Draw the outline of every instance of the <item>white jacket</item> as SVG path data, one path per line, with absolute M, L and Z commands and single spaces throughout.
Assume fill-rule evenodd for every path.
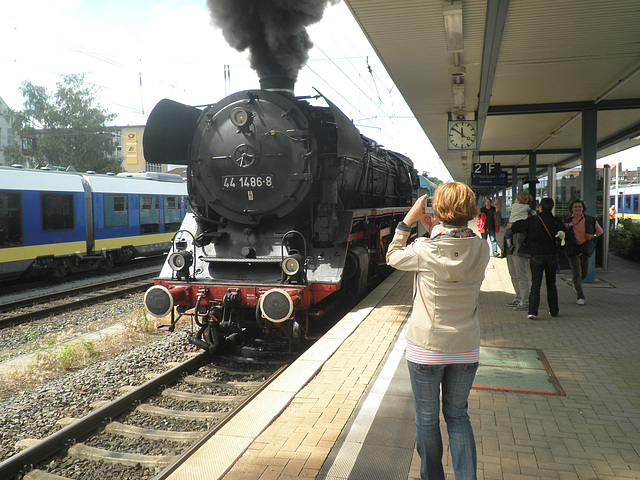
M 398 270 L 416 272 L 414 279 L 414 298 L 411 316 L 405 335 L 406 339 L 414 344 L 429 350 L 446 353 L 459 353 L 471 351 L 480 346 L 480 332 L 477 307 L 479 293 L 489 259 L 489 245 L 478 236 L 463 238 L 442 237 L 434 239 L 418 238 L 412 244 L 405 246 L 410 233 L 397 229 L 386 255 L 387 264 Z
M 509 218 L 509 222 L 511 223 L 528 218 L 530 209 L 529 205 L 525 204 L 516 203 L 514 202 L 511 208 L 511 212 Z

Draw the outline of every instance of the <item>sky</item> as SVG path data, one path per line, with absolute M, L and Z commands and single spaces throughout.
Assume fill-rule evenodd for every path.
M 56 0 L 23 0 L 19 2 L 3 0 L 0 31 L 0 97 L 13 109 L 22 110 L 24 100 L 19 90 L 22 83 L 27 80 L 53 93 L 63 74 L 85 74 L 85 79 L 100 89 L 99 102 L 102 107 L 117 115 L 114 125 L 144 125 L 150 112 L 158 101 L 167 98 L 189 105 L 201 105 L 213 103 L 236 91 L 259 88 L 258 76 L 251 69 L 245 52 L 238 52 L 227 45 L 220 31 L 211 25 L 206 0 Z M 322 21 L 307 28 L 313 44 L 307 64 L 300 72 L 295 89 L 296 95 L 313 95 L 316 89 L 338 106 L 353 121 L 363 134 L 387 148 L 410 156 L 419 171 L 447 182 L 451 177 L 346 6 L 342 1 L 326 9 Z M 225 65 L 230 70 L 230 78 L 225 80 Z
M 259 88 L 258 77 L 249 66 L 247 54 L 230 48 L 219 30 L 212 26 L 205 0 L 56 0 L 25 0 L 17 1 L 1 0 L 0 25 L 0 96 L 14 110 L 23 109 L 23 98 L 18 88 L 27 80 L 53 93 L 63 74 L 84 73 L 86 80 L 100 88 L 99 104 L 116 115 L 115 125 L 144 125 L 150 112 L 158 101 L 167 98 L 189 105 L 201 105 L 213 103 L 236 91 Z M 343 110 L 362 132 L 385 147 L 409 156 L 418 171 L 448 181 L 451 177 L 343 1 L 327 8 L 322 21 L 307 28 L 314 45 L 307 64 L 300 73 L 295 89 L 296 95 L 313 95 L 316 89 Z M 598 165 L 622 163 L 623 169 L 640 168 L 640 146 L 598 161 Z M 225 80 L 224 71 L 227 64 L 231 79 Z

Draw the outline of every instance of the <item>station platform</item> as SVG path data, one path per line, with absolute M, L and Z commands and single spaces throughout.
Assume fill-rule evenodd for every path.
M 585 285 L 586 306 L 577 305 L 569 271 L 561 271 L 557 278 L 560 312 L 556 319 L 547 314 L 546 294 L 543 282 L 539 320 L 527 320 L 525 313 L 504 305 L 514 297 L 505 259 L 490 258 L 479 300 L 482 342 L 480 366 L 468 405 L 477 445 L 479 479 L 566 480 L 640 479 L 640 265 L 611 256 L 608 270 L 596 269 L 596 282 Z M 415 451 L 414 410 L 401 333 L 410 309 L 413 275 L 397 271 L 308 350 L 240 415 L 227 424 L 186 462 L 171 472 L 170 479 L 279 480 L 307 479 L 330 480 L 410 480 L 419 479 L 419 459 Z M 445 421 L 441 418 L 445 453 L 443 461 L 448 478 L 453 478 Z

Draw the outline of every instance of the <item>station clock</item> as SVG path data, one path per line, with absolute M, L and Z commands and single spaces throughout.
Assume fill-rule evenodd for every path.
M 477 120 L 449 120 L 447 127 L 447 150 L 475 150 L 477 147 Z

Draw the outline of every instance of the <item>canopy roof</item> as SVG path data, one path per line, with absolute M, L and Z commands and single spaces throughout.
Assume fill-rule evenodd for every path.
M 637 0 L 561 0 L 345 0 L 373 47 L 454 179 L 470 183 L 471 162 L 498 163 L 508 170 L 516 166 L 520 177 L 528 176 L 529 154 L 535 151 L 538 170 L 552 164 L 568 167 L 579 164 L 582 141 L 582 111 L 597 108 L 598 158 L 632 147 L 640 143 L 640 4 Z M 478 122 L 478 150 L 450 150 L 447 146 L 447 120 L 464 117 Z M 461 9 L 462 45 L 447 45 L 447 34 L 454 43 L 456 34 L 455 16 Z M 463 97 L 454 101 L 454 87 L 458 92 L 463 91 Z M 450 19 L 452 27 L 445 31 L 445 18 Z

